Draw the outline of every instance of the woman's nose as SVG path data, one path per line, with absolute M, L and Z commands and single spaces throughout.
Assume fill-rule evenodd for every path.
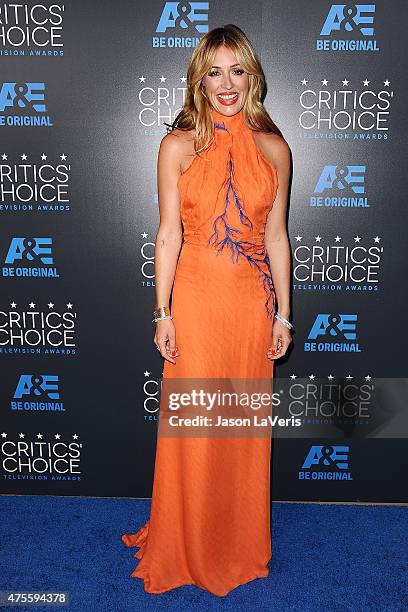
M 232 83 L 231 77 L 229 73 L 225 74 L 224 73 L 222 83 L 223 87 L 227 88 L 231 88 L 233 84 Z

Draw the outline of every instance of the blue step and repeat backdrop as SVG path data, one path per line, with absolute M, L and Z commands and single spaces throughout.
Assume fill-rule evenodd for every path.
M 232 22 L 241 27 L 253 42 L 269 83 L 264 103 L 291 147 L 294 169 L 290 197 L 289 234 L 293 256 L 293 302 L 294 342 L 287 358 L 277 364 L 275 388 L 281 416 L 301 419 L 304 426 L 300 434 L 277 427 L 273 444 L 273 500 L 302 500 L 408 502 L 406 479 L 408 467 L 406 388 L 406 276 L 407 257 L 406 170 L 406 3 L 400 0 L 362 4 L 299 0 L 176 2 L 121 0 L 72 0 L 65 2 L 0 3 L 0 329 L 1 493 L 149 497 L 151 492 L 163 360 L 153 344 L 154 242 L 159 220 L 156 184 L 156 160 L 160 140 L 182 105 L 186 89 L 186 67 L 193 48 L 207 30 Z

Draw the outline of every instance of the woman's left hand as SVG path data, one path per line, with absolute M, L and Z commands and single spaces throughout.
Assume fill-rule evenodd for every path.
M 278 320 L 275 320 L 273 326 L 273 338 L 272 345 L 267 351 L 267 358 L 273 360 L 278 359 L 284 356 L 289 346 L 292 341 L 292 334 L 291 330 Z

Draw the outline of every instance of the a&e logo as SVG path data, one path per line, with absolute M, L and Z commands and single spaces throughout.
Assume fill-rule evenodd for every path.
M 353 480 L 349 465 L 350 461 L 349 457 L 350 451 L 350 446 L 330 445 L 312 445 L 302 466 L 298 473 L 298 480 Z
M 52 237 L 12 237 L 10 244 L 2 269 L 2 273 L 3 277 L 35 277 L 60 278 L 59 270 L 53 265 L 54 261 L 52 253 Z
M 304 344 L 304 352 L 337 352 L 360 353 L 361 349 L 360 345 L 356 342 L 357 336 L 356 332 L 357 326 L 357 314 L 318 314 L 312 326 L 307 339 Z
M 152 47 L 169 48 L 180 48 L 184 47 L 188 48 L 195 47 L 201 38 L 196 34 L 203 34 L 208 32 L 208 18 L 209 2 L 195 2 L 181 1 L 179 2 L 166 2 L 156 28 L 156 33 L 161 35 L 152 37 Z M 176 36 L 173 35 L 175 29 L 178 31 Z M 172 35 L 167 34 L 168 30 L 171 30 Z
M 321 173 L 314 190 L 314 195 L 310 197 L 310 206 L 315 207 L 368 207 L 370 206 L 365 195 L 365 178 L 366 166 L 360 165 L 332 164 L 334 165 L 325 165 Z M 336 195 L 332 195 L 334 191 Z
M 12 82 L 2 82 L 0 92 L 0 126 L 20 126 L 49 127 L 53 125 L 50 115 L 45 115 L 47 109 L 45 98 L 45 82 L 28 82 L 24 83 Z
M 376 7 L 375 3 L 369 4 L 358 4 L 349 2 L 342 4 L 333 4 L 328 13 L 320 33 L 321 38 L 316 40 L 316 51 L 358 51 L 375 52 L 379 51 L 378 41 L 375 39 L 374 18 Z
M 61 400 L 59 387 L 60 383 L 58 375 L 46 374 L 30 374 L 21 374 L 13 398 L 10 404 L 10 408 L 15 411 L 46 412 L 65 412 L 64 404 Z

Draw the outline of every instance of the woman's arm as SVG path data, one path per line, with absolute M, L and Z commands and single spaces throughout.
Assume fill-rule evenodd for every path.
M 155 264 L 156 308 L 160 306 L 169 306 L 169 301 L 174 279 L 177 262 L 182 242 L 182 227 L 180 213 L 179 193 L 177 184 L 180 174 L 181 138 L 171 133 L 165 136 L 161 142 L 158 156 L 157 169 L 158 197 L 159 203 L 160 223 L 156 237 L 155 258 Z
M 182 227 L 180 211 L 180 203 L 178 185 L 181 169 L 181 138 L 173 133 L 169 133 L 162 139 L 159 151 L 157 167 L 158 195 L 159 202 L 160 222 L 156 237 L 155 258 L 155 277 L 156 299 L 155 309 L 161 306 L 169 306 L 170 297 L 175 275 L 177 262 L 182 242 Z M 176 331 L 172 319 L 163 319 L 156 322 L 154 341 L 162 356 L 172 363 L 176 363 L 175 358 L 179 355 L 176 344 Z
M 277 171 L 279 185 L 273 207 L 269 214 L 265 228 L 265 245 L 269 256 L 271 272 L 277 300 L 279 312 L 284 318 L 289 319 L 290 313 L 291 267 L 291 254 L 287 228 L 287 210 L 290 169 L 290 150 L 285 140 L 278 136 L 266 134 L 263 138 L 263 152 L 275 167 Z

